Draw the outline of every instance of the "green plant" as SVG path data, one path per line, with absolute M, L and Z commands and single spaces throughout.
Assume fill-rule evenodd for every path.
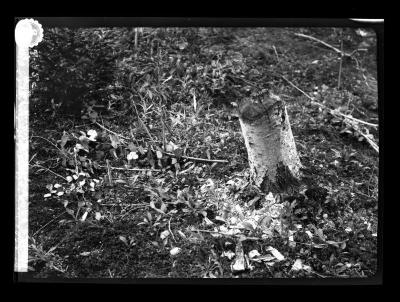
M 57 109 L 79 117 L 85 100 L 95 100 L 101 103 L 101 99 L 106 99 L 108 85 L 112 83 L 114 76 L 115 54 L 112 47 L 118 40 L 117 32 L 99 28 L 90 29 L 48 28 L 43 40 L 31 54 L 31 81 L 33 86 L 32 95 L 33 114 L 41 115 L 50 109 L 54 114 L 54 109 L 46 106 L 51 102 L 57 105 Z
M 40 243 L 38 244 L 34 238 L 30 236 L 29 240 L 30 242 L 28 247 L 29 249 L 29 256 L 28 261 L 29 267 L 27 268 L 31 271 L 34 271 L 39 268 L 43 266 L 50 270 L 55 270 L 62 273 L 65 273 L 66 268 L 63 268 L 63 264 L 61 258 L 53 252 L 57 249 L 57 245 L 52 247 L 46 251 L 43 249 L 43 245 Z

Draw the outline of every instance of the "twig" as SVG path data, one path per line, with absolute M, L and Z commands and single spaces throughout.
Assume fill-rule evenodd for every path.
M 162 129 L 162 133 L 163 139 L 162 137 L 163 150 L 166 150 L 166 135 L 165 130 L 166 126 L 165 128 L 164 117 L 164 112 L 161 108 L 161 117 Z
M 155 142 L 148 129 L 146 125 L 140 117 L 135 103 L 132 99 L 132 103 L 134 107 L 136 114 L 137 117 L 143 127 L 148 135 L 150 139 L 154 144 Z M 143 99 L 141 95 L 139 94 L 141 93 L 137 93 L 137 94 L 142 101 L 143 101 Z
M 261 87 L 247 80 L 240 77 L 235 76 L 233 75 L 229 75 L 229 77 L 233 78 L 238 79 L 249 85 L 254 87 L 258 89 L 261 89 Z
M 358 123 L 362 123 L 370 126 L 377 127 L 378 127 L 378 125 L 369 123 L 355 118 L 351 116 L 343 114 L 315 101 L 314 98 L 311 97 L 306 93 L 292 83 L 283 76 L 280 76 L 285 80 L 292 86 L 302 93 L 311 100 L 311 103 L 326 109 L 333 115 L 339 115 L 343 117 Z M 379 154 L 379 149 L 378 145 L 374 142 L 360 130 L 356 127 L 352 127 L 353 129 L 363 136 L 375 151 Z
M 322 278 L 326 278 L 329 276 L 322 275 L 314 271 L 312 271 L 310 272 Z
M 341 81 L 342 66 L 343 60 L 343 56 L 341 56 L 340 59 L 339 69 L 338 82 L 338 90 L 340 89 Z M 343 53 L 343 30 L 341 33 L 341 50 Z
M 114 167 L 110 166 L 108 167 L 112 170 L 119 170 L 136 171 L 140 172 L 143 171 L 148 171 L 161 172 L 161 170 L 157 169 L 147 169 L 131 168 L 126 168 Z M 106 166 L 98 165 L 99 167 L 104 168 L 109 168 Z
M 314 98 L 309 95 L 298 87 L 293 83 L 287 79 L 283 76 L 281 75 L 280 77 L 284 79 L 286 81 L 293 87 L 304 95 L 313 102 L 314 102 Z M 324 105 L 317 103 L 318 104 L 322 106 Z
M 38 153 L 35 153 L 29 161 L 29 163 L 36 157 Z
M 112 178 L 110 166 L 108 158 L 106 161 L 107 165 L 107 169 L 109 181 L 109 184 L 112 185 Z
M 130 132 L 132 140 L 133 141 L 137 142 L 136 143 L 136 144 L 140 144 L 139 143 L 135 137 L 133 133 L 133 130 L 131 126 L 130 127 Z
M 48 142 L 61 152 L 63 151 L 55 144 L 49 140 L 43 137 L 39 136 L 31 136 L 31 138 L 40 138 Z
M 163 123 L 166 128 L 172 137 L 175 137 L 175 135 L 166 122 L 163 120 Z
M 195 161 L 208 162 L 224 163 L 228 163 L 230 161 L 226 160 L 220 160 L 216 159 L 214 160 L 210 159 L 198 158 L 186 156 L 179 156 L 182 158 Z M 175 154 L 163 151 L 163 153 L 171 156 L 178 157 Z
M 373 141 L 366 135 L 360 130 L 359 129 L 355 129 L 356 131 L 364 137 L 374 150 L 379 154 L 379 148 L 377 144 Z
M 171 216 L 168 222 L 168 229 L 174 241 L 176 242 L 176 240 L 172 231 L 171 232 L 170 222 L 172 218 Z
M 144 128 L 150 139 L 154 144 L 155 142 L 148 129 L 146 125 L 143 121 L 139 116 L 137 116 L 139 120 Z
M 333 110 L 325 106 L 325 108 L 329 109 L 333 115 L 339 115 L 351 120 L 356 121 L 354 122 L 360 123 L 374 127 L 378 127 L 378 124 L 374 124 L 372 123 L 366 122 L 362 120 L 357 119 L 351 116 L 343 114 L 339 112 Z
M 335 111 L 332 109 L 318 102 L 312 97 L 299 88 L 294 84 L 283 76 L 280 76 L 286 81 L 293 87 L 299 91 L 309 99 L 311 100 L 311 103 L 325 109 L 329 110 L 331 114 L 335 115 L 339 115 L 343 117 L 347 118 L 356 122 L 368 125 L 374 127 L 378 127 L 378 125 L 363 121 L 364 120 L 360 120 L 348 115 L 346 115 L 337 111 Z
M 37 230 L 32 236 L 33 237 L 46 227 L 48 225 L 58 218 L 64 214 L 66 213 L 64 211 L 58 215 L 47 223 Z
M 121 138 L 126 139 L 128 140 L 129 139 L 115 132 L 108 129 L 102 125 L 97 122 L 94 123 L 97 125 L 108 132 L 117 136 Z
M 226 236 L 244 236 L 243 234 L 229 234 L 216 231 L 207 230 L 197 229 L 193 229 L 192 231 L 204 232 L 209 233 L 214 233 Z M 246 237 L 246 240 L 264 240 L 261 238 L 253 237 L 249 237 L 245 236 Z
M 136 205 L 133 205 L 132 208 L 127 211 L 127 212 L 122 215 L 120 219 L 122 220 L 124 217 L 132 211 L 139 208 L 144 207 L 149 207 L 149 204 L 140 204 Z
M 137 49 L 138 41 L 138 28 L 135 28 L 134 33 L 135 31 L 134 41 L 134 45 L 135 49 Z
M 376 198 L 372 196 L 370 196 L 361 192 L 354 192 L 357 194 L 364 196 L 368 198 L 373 199 L 375 200 Z
M 275 46 L 273 44 L 272 48 L 273 47 L 275 55 L 276 55 L 278 63 L 280 61 L 279 58 L 277 51 Z
M 295 33 L 294 35 L 315 41 L 333 50 L 337 53 L 341 54 L 342 56 L 351 57 L 351 54 L 346 53 L 331 45 L 325 42 L 314 37 L 298 33 Z
M 32 167 L 40 167 L 53 174 L 54 175 L 59 177 L 66 181 L 67 181 L 67 179 L 59 174 L 58 174 L 55 172 L 54 172 L 51 170 L 39 164 L 32 165 L 28 164 Z
M 172 75 L 170 76 L 161 83 L 164 84 L 168 81 L 172 79 Z

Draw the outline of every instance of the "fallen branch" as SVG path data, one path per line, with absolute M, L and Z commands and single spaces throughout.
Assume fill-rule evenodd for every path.
M 66 181 L 67 181 L 67 179 L 59 174 L 58 174 L 55 172 L 54 172 L 51 170 L 43 166 L 38 164 L 34 164 L 34 165 L 29 164 L 29 166 L 34 167 L 38 167 L 44 169 L 49 172 L 56 176 L 61 178 Z
M 261 89 L 259 85 L 258 87 L 258 85 L 247 80 L 237 76 L 231 75 L 228 76 L 228 77 L 240 80 L 245 83 L 249 85 L 258 89 Z
M 124 139 L 128 140 L 128 138 L 121 135 L 113 131 L 108 129 L 99 123 L 97 122 L 94 123 L 97 125 L 108 132 L 117 136 Z
M 150 139 L 154 144 L 155 142 L 148 129 L 146 125 L 143 121 L 138 115 L 137 117 L 140 122 L 141 122 L 142 126 L 145 130 Z
M 107 165 L 107 170 L 109 182 L 110 185 L 112 185 L 112 178 L 110 166 L 108 158 L 106 161 Z
M 134 210 L 138 209 L 142 207 L 149 207 L 149 205 L 147 204 L 136 204 L 138 205 L 133 205 L 130 209 L 121 216 L 120 219 L 121 220 L 128 214 L 132 212 Z
M 63 151 L 55 144 L 48 139 L 40 136 L 31 136 L 31 138 L 39 138 L 44 140 L 51 144 L 53 146 L 61 152 Z
M 293 87 L 297 90 L 299 91 L 309 99 L 310 99 L 311 103 L 325 109 L 329 110 L 331 114 L 335 115 L 339 115 L 346 118 L 354 121 L 358 123 L 360 123 L 374 127 L 378 127 L 378 124 L 374 124 L 357 119 L 353 117 L 334 110 L 318 102 L 312 97 L 299 88 L 294 84 L 283 76 L 280 76 L 286 81 Z
M 322 278 L 328 278 L 329 276 L 322 275 L 312 270 L 311 273 L 312 273 Z
M 196 161 L 204 162 L 221 163 L 228 163 L 228 160 L 216 160 L 200 158 L 185 156 L 179 156 L 185 159 Z M 129 139 L 108 129 L 102 125 L 97 122 L 94 123 L 98 125 L 98 126 L 111 133 L 124 139 Z M 147 127 L 142 120 L 141 120 L 138 115 L 138 118 L 141 123 L 145 129 L 151 141 L 154 143 L 156 142 L 151 135 Z M 142 169 L 131 169 L 115 168 L 111 168 L 113 169 L 130 170 L 135 171 L 139 171 L 144 170 Z M 176 155 L 168 152 L 162 151 L 165 154 L 176 157 Z M 161 171 L 159 170 L 158 170 L 152 169 L 152 171 Z M 150 170 L 150 169 L 143 169 L 145 170 Z
M 195 229 L 190 230 L 194 232 L 198 232 L 213 233 L 218 234 L 226 236 L 231 236 L 242 237 L 242 236 L 246 237 L 246 240 L 264 240 L 261 238 L 255 237 L 251 237 L 243 236 L 245 235 L 238 233 L 240 234 L 231 234 L 215 231 L 208 230 L 196 229 Z
M 137 117 L 142 126 L 145 130 L 149 137 L 152 142 L 155 143 L 155 142 L 148 129 L 146 125 L 140 117 L 135 102 L 132 101 L 132 103 L 134 107 Z M 139 92 L 138 94 L 137 94 L 139 97 L 143 102 L 143 99 Z
M 311 103 L 328 110 L 332 115 L 338 116 L 338 115 L 357 123 L 360 123 L 375 127 L 379 126 L 376 124 L 369 123 L 355 118 L 351 116 L 343 114 L 338 111 L 332 109 L 318 102 L 317 102 L 310 96 L 290 81 L 283 76 L 280 76 L 286 81 L 293 87 L 299 91 L 308 98 L 310 99 Z M 377 153 L 379 153 L 379 149 L 378 145 L 367 136 L 360 130 L 356 127 L 355 127 L 351 125 L 353 124 L 349 123 L 348 124 L 352 126 L 353 129 L 363 136 L 371 146 Z
M 114 167 L 110 166 L 108 167 L 112 170 L 118 170 L 135 171 L 141 172 L 145 171 L 144 172 L 148 171 L 161 172 L 161 170 L 157 169 L 148 169 L 132 168 L 126 168 Z M 98 165 L 99 167 L 104 168 L 109 168 L 106 166 Z
M 32 236 L 33 238 L 36 235 L 47 226 L 51 223 L 55 221 L 55 220 L 67 212 L 64 211 L 58 215 L 54 218 L 52 219 L 44 225 L 37 230 Z
M 357 133 L 358 133 L 363 136 L 375 151 L 379 154 L 379 146 L 366 135 L 359 129 L 357 129 L 354 127 L 353 127 Z
M 333 50 L 337 53 L 341 54 L 341 55 L 346 57 L 350 57 L 353 55 L 342 51 L 335 47 L 325 42 L 314 37 L 298 33 L 295 33 L 294 35 L 315 41 Z
M 208 159 L 200 158 L 185 156 L 179 156 L 182 158 L 195 161 L 205 162 L 222 163 L 226 163 L 230 162 L 228 160 Z M 164 151 L 161 152 L 163 153 L 171 156 L 178 157 L 175 154 Z
M 170 226 L 170 222 L 172 218 L 171 216 L 168 222 L 168 229 L 174 241 L 176 242 L 176 240 Z
M 272 46 L 275 54 L 278 62 L 280 61 L 278 53 L 275 46 L 274 45 Z

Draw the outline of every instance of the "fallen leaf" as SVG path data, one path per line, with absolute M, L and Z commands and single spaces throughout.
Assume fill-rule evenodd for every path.
M 88 212 L 86 212 L 82 215 L 81 220 L 81 221 L 85 221 L 88 214 Z
M 211 220 L 206 217 L 204 217 L 204 220 L 206 224 L 206 225 L 210 226 L 208 225 L 213 225 L 214 224 Z
M 231 251 L 224 251 L 222 254 L 223 257 L 227 257 L 230 261 L 235 255 L 235 253 Z
M 246 268 L 245 261 L 244 257 L 237 257 L 234 263 L 232 264 L 231 269 L 233 272 L 237 272 L 244 271 Z
M 62 149 L 63 149 L 65 145 L 68 141 L 69 140 L 69 136 L 65 133 L 65 130 L 64 133 L 61 139 L 61 143 L 60 144 Z
M 308 230 L 306 231 L 305 232 L 311 240 L 313 238 L 313 234 Z
M 137 153 L 132 151 L 133 152 L 130 152 L 127 156 L 127 160 L 131 160 L 138 159 L 139 157 Z
M 163 240 L 169 236 L 170 234 L 171 233 L 167 230 L 163 231 L 160 235 L 160 238 Z
M 119 140 L 118 136 L 111 134 L 109 135 L 112 147 L 115 149 L 119 146 L 120 142 L 120 138 Z
M 88 137 L 89 135 L 89 140 L 94 141 L 96 141 L 97 133 L 95 130 L 89 130 L 87 133 Z
M 246 268 L 246 261 L 244 255 L 242 243 L 243 242 L 239 241 L 236 246 L 236 258 L 234 262 L 233 264 L 232 262 L 231 268 L 232 272 L 237 272 L 244 271 Z
M 128 243 L 126 237 L 121 235 L 120 237 L 119 235 L 119 239 L 123 242 L 124 242 L 124 244 L 128 245 Z
M 277 260 L 281 261 L 285 259 L 285 257 L 276 249 L 270 246 L 267 249 Z
M 182 231 L 179 230 L 177 231 L 180 236 L 184 239 L 188 238 L 186 236 Z
M 256 227 L 255 223 L 254 223 L 251 221 L 244 221 L 246 222 L 242 222 L 242 226 L 246 229 L 252 231 L 254 231 Z
M 301 270 L 303 267 L 302 260 L 300 259 L 296 259 L 296 260 L 293 265 L 291 269 L 295 271 Z
M 100 220 L 102 216 L 100 212 L 96 212 L 95 214 L 95 218 L 96 220 Z
M 175 247 L 171 249 L 170 252 L 171 255 L 174 256 L 180 253 L 181 252 L 181 248 L 177 247 Z
M 259 253 L 257 250 L 253 250 L 249 252 L 248 255 L 251 260 L 253 258 L 261 255 Z

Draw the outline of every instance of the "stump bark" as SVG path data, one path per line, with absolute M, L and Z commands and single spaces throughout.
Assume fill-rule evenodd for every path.
M 292 192 L 299 184 L 301 174 L 300 170 L 301 166 L 300 160 L 298 156 L 286 108 L 285 103 L 277 97 L 272 98 L 268 97 L 261 102 L 255 103 L 250 100 L 242 102 L 239 108 L 239 119 L 247 150 L 252 180 L 256 186 L 265 192 L 272 192 L 277 193 Z

